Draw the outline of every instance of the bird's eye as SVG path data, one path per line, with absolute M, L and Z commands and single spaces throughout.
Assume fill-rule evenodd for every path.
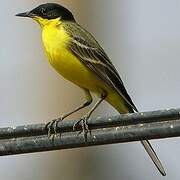
M 46 14 L 47 10 L 46 12 L 46 9 L 42 8 L 41 10 L 42 14 Z

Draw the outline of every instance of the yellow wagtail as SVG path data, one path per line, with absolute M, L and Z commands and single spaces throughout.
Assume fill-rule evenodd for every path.
M 57 123 L 70 115 L 91 104 L 93 99 L 90 93 L 91 92 L 95 93 L 100 99 L 95 105 L 78 123 L 81 122 L 84 133 L 88 131 L 87 121 L 92 113 L 101 103 L 104 100 L 110 104 L 120 113 L 130 113 L 137 112 L 137 109 L 129 96 L 119 75 L 116 69 L 103 49 L 92 35 L 78 24 L 71 12 L 67 9 L 55 3 L 46 3 L 48 4 L 43 4 L 28 12 L 17 14 L 17 16 L 31 18 L 40 24 L 42 31 L 42 37 L 44 48 L 50 64 L 55 68 L 55 70 L 65 78 L 80 87 L 85 93 L 86 102 L 71 112 L 67 113 L 59 119 L 52 121 L 48 124 L 49 134 L 51 134 L 51 128 L 54 127 L 54 133 L 56 133 Z M 151 145 L 148 140 L 143 140 L 141 142 L 161 174 L 165 176 L 166 174 L 162 165 Z

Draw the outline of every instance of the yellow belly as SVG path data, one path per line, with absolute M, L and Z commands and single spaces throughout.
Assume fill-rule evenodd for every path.
M 78 60 L 72 53 L 68 51 L 67 46 L 67 42 L 69 42 L 70 38 L 64 31 L 63 28 L 45 27 L 43 30 L 42 36 L 43 42 L 47 56 L 48 56 L 49 63 L 54 67 L 54 69 L 66 79 L 72 82 L 80 87 L 90 90 L 90 91 L 95 93 L 97 96 L 101 96 L 102 93 L 105 92 L 107 93 L 106 101 L 108 102 L 120 112 L 128 112 L 126 104 L 124 102 L 123 98 L 114 90 L 109 87 L 103 82 Z

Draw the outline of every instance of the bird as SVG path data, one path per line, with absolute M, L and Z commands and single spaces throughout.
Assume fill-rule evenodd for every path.
M 57 124 L 74 113 L 90 105 L 93 100 L 91 93 L 94 93 L 99 99 L 88 113 L 81 117 L 79 121 L 73 125 L 74 130 L 78 124 L 81 123 L 83 131 L 85 135 L 89 131 L 87 122 L 91 115 L 103 101 L 107 102 L 121 114 L 138 112 L 137 108 L 130 97 L 118 72 L 110 59 L 102 47 L 90 32 L 89 32 L 78 23 L 70 10 L 56 3 L 46 3 L 40 5 L 29 11 L 16 14 L 16 16 L 30 18 L 34 20 L 41 26 L 43 46 L 49 62 L 57 72 L 65 78 L 81 88 L 84 92 L 86 101 L 82 104 L 72 111 L 67 113 L 60 118 L 47 123 L 48 135 L 51 135 L 52 129 L 53 127 L 56 135 Z M 153 148 L 148 140 L 142 140 L 141 142 L 147 152 L 157 168 L 164 177 L 166 174 L 162 164 Z

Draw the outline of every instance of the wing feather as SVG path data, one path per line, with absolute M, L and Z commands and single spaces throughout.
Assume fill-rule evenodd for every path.
M 137 109 L 132 101 L 125 88 L 123 82 L 120 77 L 117 71 L 111 61 L 96 40 L 86 31 L 82 29 L 79 29 L 75 34 L 70 32 L 69 34 L 71 35 L 72 39 L 70 43 L 68 45 L 69 50 L 88 68 L 99 78 L 103 81 L 113 89 L 117 91 L 119 95 L 123 97 L 129 106 L 136 111 L 137 111 Z M 68 29 L 66 30 L 71 31 L 69 27 Z

